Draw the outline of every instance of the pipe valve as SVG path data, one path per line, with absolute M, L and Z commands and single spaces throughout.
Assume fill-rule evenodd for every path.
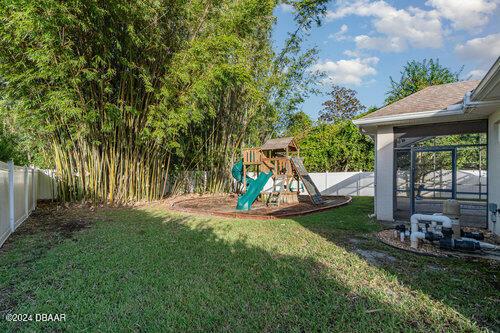
M 496 223 L 497 219 L 497 215 L 500 211 L 500 209 L 498 209 L 498 205 L 495 203 L 489 203 L 488 205 L 488 209 L 490 213 L 492 223 Z

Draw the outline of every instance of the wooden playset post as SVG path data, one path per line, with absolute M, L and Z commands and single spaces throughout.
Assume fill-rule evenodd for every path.
M 289 149 L 287 145 L 286 150 L 286 155 L 285 155 L 287 159 L 286 161 L 285 168 L 285 177 L 284 182 L 285 192 L 289 192 L 289 182 L 288 175 L 290 171 L 289 168 L 290 161 L 289 163 Z
M 293 177 L 297 182 L 297 196 L 301 195 L 300 194 L 300 181 L 298 176 L 294 173 Z M 297 157 L 300 157 L 300 149 L 297 145 Z

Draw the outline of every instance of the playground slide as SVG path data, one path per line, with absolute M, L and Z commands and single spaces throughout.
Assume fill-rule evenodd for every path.
M 292 157 L 291 160 L 293 166 L 303 183 L 310 197 L 312 202 L 316 205 L 320 205 L 324 203 L 320 193 L 318 189 L 312 180 L 304 166 L 302 159 L 298 157 Z
M 233 166 L 232 170 L 232 174 L 235 179 L 239 182 L 241 182 L 245 179 L 247 185 L 246 192 L 238 197 L 238 200 L 236 210 L 249 210 L 254 202 L 257 198 L 267 182 L 272 175 L 272 172 L 267 173 L 263 172 L 260 172 L 256 179 L 243 175 L 243 163 L 241 159 L 240 161 Z

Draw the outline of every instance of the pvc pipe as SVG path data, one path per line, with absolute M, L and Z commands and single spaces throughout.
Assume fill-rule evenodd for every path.
M 481 249 L 488 250 L 499 250 L 500 248 L 499 246 L 489 243 L 478 241 L 474 239 L 470 238 L 463 237 L 460 239 L 464 240 L 478 242 L 481 248 Z
M 418 247 L 418 240 L 421 239 L 425 239 L 425 234 L 424 232 L 414 231 L 416 232 L 412 232 L 410 236 L 411 243 L 411 247 L 415 249 L 419 248 Z
M 418 232 L 418 223 L 421 221 L 428 221 L 433 222 L 431 221 L 442 223 L 443 228 L 451 228 L 452 226 L 452 222 L 450 218 L 446 216 L 442 215 L 433 215 L 417 214 L 413 214 L 410 219 L 411 223 L 411 232 Z
M 432 230 L 435 230 L 436 223 L 441 223 L 444 228 L 452 228 L 452 222 L 450 218 L 446 216 L 442 215 L 433 215 L 417 214 L 413 214 L 410 219 L 411 225 L 411 233 L 410 237 L 411 241 L 411 247 L 417 250 L 418 246 L 418 239 L 425 239 L 425 233 L 418 231 L 418 222 L 422 221 L 432 222 Z
M 403 242 L 404 242 L 405 238 L 405 234 L 406 233 L 402 232 L 400 234 L 400 241 Z

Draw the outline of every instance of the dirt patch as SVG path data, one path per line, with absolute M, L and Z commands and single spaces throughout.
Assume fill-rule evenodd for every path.
M 351 238 L 347 240 L 349 241 L 348 242 L 354 245 L 358 245 L 363 243 L 366 241 L 363 239 L 355 238 Z
M 68 209 L 59 209 L 56 207 L 46 207 L 42 208 L 39 208 L 31 214 L 30 218 L 24 223 L 22 227 L 18 229 L 19 233 L 32 234 L 39 232 L 57 232 L 62 234 L 66 237 L 70 237 L 75 232 L 81 230 L 90 226 L 91 220 L 87 217 L 82 217 L 80 213 L 76 214 L 74 210 Z
M 366 250 L 358 249 L 354 251 L 367 261 L 372 264 L 378 265 L 387 262 L 394 262 L 398 259 L 386 253 L 372 250 Z
M 48 248 L 53 241 L 62 238 L 72 238 L 74 233 L 89 227 L 97 218 L 93 207 L 86 205 L 70 205 L 64 206 L 59 204 L 47 202 L 43 202 L 38 204 L 36 209 L 28 218 L 7 240 L 0 249 L 0 253 L 9 250 L 16 240 L 27 235 L 31 235 L 43 233 L 47 236 L 47 240 L 46 244 Z
M 442 266 L 434 264 L 428 264 L 427 266 L 428 270 L 433 271 L 441 271 L 446 270 L 446 268 Z
M 267 219 L 282 218 L 308 214 L 338 207 L 347 204 L 351 202 L 351 197 L 345 196 L 323 196 L 325 204 L 321 205 L 313 205 L 308 196 L 301 196 L 298 203 L 286 204 L 281 204 L 278 206 L 267 206 L 265 202 L 257 201 L 252 205 L 252 209 L 248 211 L 238 211 L 235 209 L 238 197 L 235 193 L 229 195 L 207 196 L 201 196 L 185 199 L 179 198 L 175 201 L 168 203 L 173 210 L 198 214 L 222 216 L 238 218 Z

